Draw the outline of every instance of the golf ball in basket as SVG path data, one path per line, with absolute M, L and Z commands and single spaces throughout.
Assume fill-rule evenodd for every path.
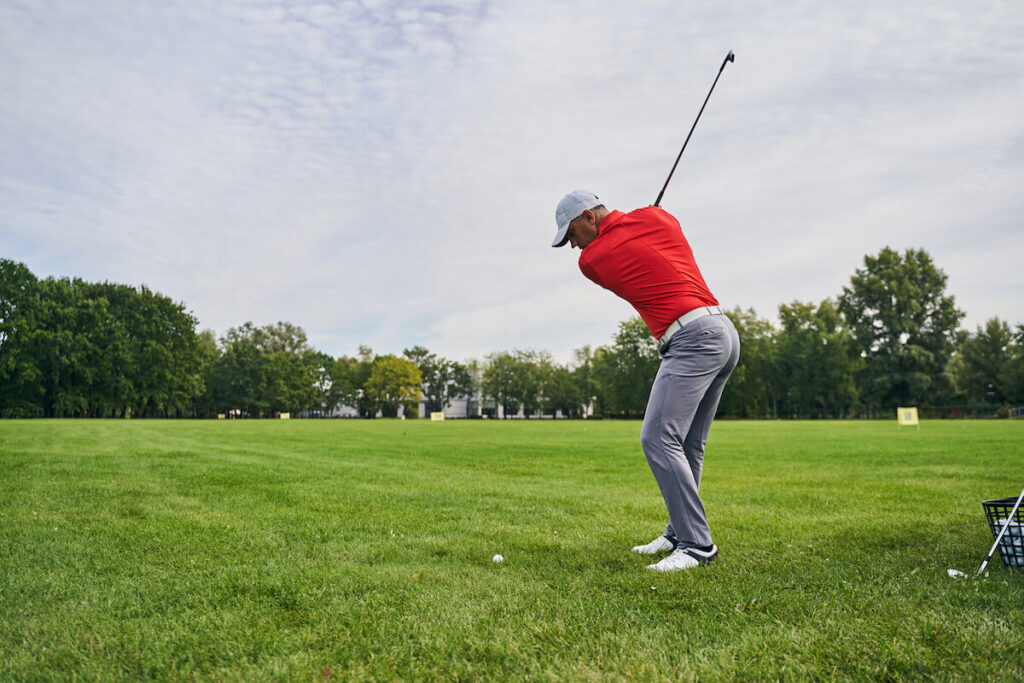
M 1014 520 L 1010 520 L 1008 524 L 1005 519 L 997 520 L 997 528 L 1002 529 L 1003 525 L 1006 524 L 1006 529 L 999 543 L 1000 554 L 1007 558 L 1009 564 L 1016 566 L 1021 566 L 1020 560 L 1024 552 L 1024 526 Z
M 502 563 L 504 559 L 502 555 L 498 554 L 497 554 L 492 557 L 492 561 L 496 563 Z

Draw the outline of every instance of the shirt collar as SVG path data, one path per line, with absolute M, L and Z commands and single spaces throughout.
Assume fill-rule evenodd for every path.
M 600 222 L 598 226 L 598 238 L 608 229 L 614 226 L 623 215 L 622 211 L 616 210 L 610 210 Z

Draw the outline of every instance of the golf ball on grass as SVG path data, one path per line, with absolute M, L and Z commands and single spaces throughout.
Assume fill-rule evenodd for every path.
M 497 554 L 492 557 L 492 562 L 497 563 L 502 563 L 504 559 L 502 555 L 498 554 Z

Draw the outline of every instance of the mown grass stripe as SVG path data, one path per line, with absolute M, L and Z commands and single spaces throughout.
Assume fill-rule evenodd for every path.
M 985 580 L 951 580 L 944 570 L 954 566 L 971 574 L 992 542 L 979 501 L 1020 493 L 1024 424 L 1017 422 L 925 422 L 920 432 L 899 431 L 889 422 L 720 422 L 713 428 L 702 489 L 722 558 L 706 569 L 675 575 L 651 575 L 628 547 L 650 539 L 665 524 L 662 504 L 638 446 L 639 422 L 355 421 L 219 422 L 111 421 L 0 421 L 0 679 L 317 680 L 328 670 L 338 679 L 473 678 L 716 680 L 743 678 L 914 678 L 1012 680 L 1024 674 L 1024 575 L 995 563 Z

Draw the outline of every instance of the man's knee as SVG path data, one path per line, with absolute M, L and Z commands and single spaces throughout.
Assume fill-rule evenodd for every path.
M 644 453 L 649 463 L 653 464 L 658 463 L 660 464 L 675 457 L 682 456 L 683 452 L 683 445 L 677 435 L 662 426 L 653 425 L 649 426 L 645 424 L 641 431 L 640 441 Z
M 650 427 L 645 423 L 641 431 L 640 439 L 642 448 L 646 456 L 650 459 L 651 455 L 661 450 L 659 446 L 661 439 L 657 429 Z

